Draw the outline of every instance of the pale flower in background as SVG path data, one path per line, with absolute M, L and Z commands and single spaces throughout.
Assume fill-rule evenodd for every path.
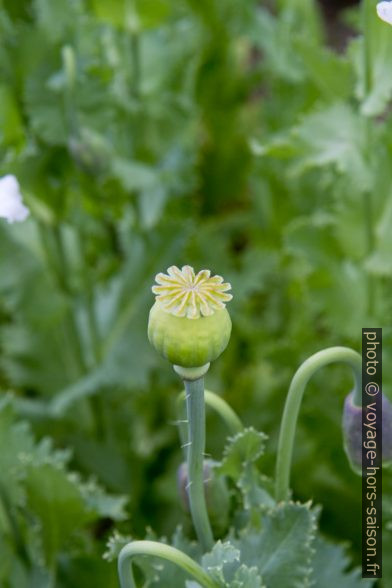
M 9 223 L 25 221 L 29 214 L 29 209 L 23 204 L 22 195 L 21 195 L 19 183 L 15 176 L 9 174 L 0 179 L 0 218 L 5 218 Z
M 377 13 L 380 19 L 392 25 L 392 2 L 388 1 L 383 1 L 378 3 L 376 9 L 377 9 Z

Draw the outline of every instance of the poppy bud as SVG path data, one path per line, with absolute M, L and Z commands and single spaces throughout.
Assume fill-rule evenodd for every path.
M 354 392 L 351 392 L 345 399 L 343 414 L 343 424 L 344 445 L 347 456 L 353 468 L 357 473 L 362 467 L 362 415 L 363 411 L 362 406 L 355 405 L 353 401 Z M 384 462 L 392 461 L 392 403 L 382 394 L 382 456 Z M 376 434 L 380 434 L 381 424 L 379 421 L 376 425 Z
M 223 477 L 214 475 L 213 467 L 215 463 L 213 460 L 204 460 L 203 465 L 203 474 L 205 494 L 207 510 L 215 534 L 222 535 L 227 528 L 229 520 L 230 497 L 225 478 Z M 188 514 L 190 514 L 190 508 L 187 488 L 188 484 L 188 465 L 184 462 L 178 467 L 177 478 L 178 489 L 183 509 Z

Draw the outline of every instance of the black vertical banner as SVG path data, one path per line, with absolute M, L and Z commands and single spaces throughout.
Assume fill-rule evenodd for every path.
M 382 578 L 382 572 L 382 328 L 362 328 L 362 474 L 362 578 Z

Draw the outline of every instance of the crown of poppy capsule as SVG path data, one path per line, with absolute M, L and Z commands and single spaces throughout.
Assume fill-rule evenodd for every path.
M 219 356 L 227 346 L 231 331 L 231 320 L 224 303 L 232 299 L 232 295 L 226 292 L 231 289 L 230 283 L 225 283 L 221 276 L 211 276 L 210 270 L 202 270 L 196 275 L 192 267 L 185 265 L 181 270 L 175 266 L 168 267 L 167 274 L 159 273 L 156 277 L 157 285 L 152 286 L 152 290 L 156 297 L 156 301 L 150 311 L 148 330 L 148 338 L 157 351 L 176 366 L 187 368 L 197 368 L 208 364 Z
M 232 288 L 230 284 L 224 282 L 222 277 L 218 275 L 211 277 L 211 271 L 205 269 L 200 271 L 196 274 L 191 266 L 185 265 L 181 270 L 176 266 L 168 267 L 167 274 L 159 273 L 155 278 L 158 285 L 152 287 L 153 294 L 156 294 L 156 299 L 165 311 L 175 316 L 196 319 L 202 316 L 210 316 L 217 310 L 225 308 L 225 302 L 232 300 L 232 295 L 226 292 Z

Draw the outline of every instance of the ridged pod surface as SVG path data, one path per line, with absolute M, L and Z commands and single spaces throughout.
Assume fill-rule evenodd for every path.
M 215 312 L 214 314 L 196 319 L 175 316 L 163 310 L 159 303 L 155 302 L 150 311 L 148 329 L 148 337 L 151 343 L 160 354 L 174 364 L 185 367 L 199 367 L 216 359 L 224 350 L 229 342 L 231 331 L 231 321 L 228 311 L 224 308 Z

